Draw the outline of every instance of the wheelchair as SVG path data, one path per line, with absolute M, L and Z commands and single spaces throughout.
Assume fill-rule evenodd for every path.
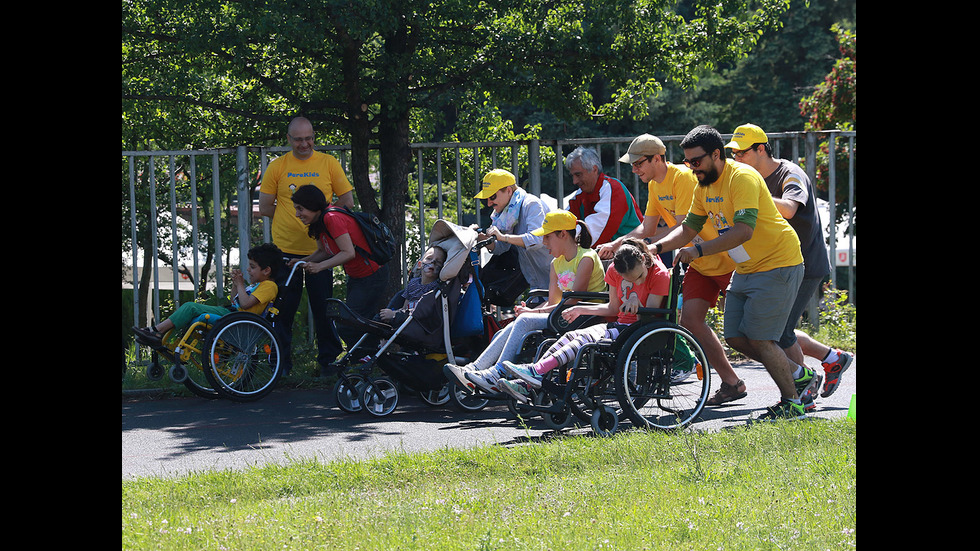
M 677 324 L 678 293 L 681 279 L 680 266 L 672 269 L 670 296 L 666 308 L 639 308 L 637 322 L 624 327 L 616 339 L 604 339 L 583 345 L 571 362 L 555 369 L 544 378 L 540 390 L 529 389 L 532 403 L 512 405 L 517 411 L 540 414 L 549 428 L 560 430 L 571 426 L 576 418 L 591 425 L 596 434 L 607 436 L 617 431 L 621 417 L 625 417 L 636 427 L 667 430 L 684 428 L 699 416 L 707 400 L 710 387 L 710 369 L 705 353 L 695 337 L 686 329 Z M 562 324 L 559 305 L 549 319 L 549 332 L 537 348 L 537 358 L 557 339 L 554 335 L 569 331 Z M 562 303 L 569 299 L 596 300 L 600 293 L 564 293 Z
M 278 313 L 277 298 L 262 316 L 249 312 L 238 311 L 218 316 L 203 314 L 196 319 L 183 331 L 171 330 L 164 334 L 160 346 L 154 348 L 154 360 L 147 368 L 147 377 L 151 380 L 160 380 L 165 372 L 155 356 L 160 355 L 173 363 L 168 374 L 173 381 L 184 384 L 195 395 L 208 399 L 223 398 L 238 402 L 249 402 L 259 400 L 273 390 L 281 375 L 281 356 L 283 352 L 274 328 L 275 318 Z M 304 262 L 299 262 L 294 265 L 286 284 L 290 281 L 295 271 Z

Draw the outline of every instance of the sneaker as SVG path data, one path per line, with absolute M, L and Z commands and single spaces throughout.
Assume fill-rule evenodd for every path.
M 514 376 L 519 378 L 526 383 L 532 388 L 540 390 L 542 377 L 534 371 L 530 364 L 514 364 L 508 361 L 503 361 L 501 364 L 507 372 Z
M 455 383 L 458 387 L 471 394 L 476 391 L 476 386 L 467 379 L 466 380 L 465 374 L 473 370 L 472 364 L 469 364 L 462 366 L 447 363 L 444 367 L 444 373 L 451 377 L 451 381 Z
M 526 404 L 530 403 L 530 396 L 528 391 L 522 383 L 505 379 L 501 379 L 497 381 L 497 386 L 502 393 L 506 394 L 521 403 Z
M 798 395 L 802 401 L 806 410 L 811 410 L 815 409 L 814 398 L 822 380 L 822 376 L 817 373 L 813 370 L 803 365 L 804 371 L 802 376 L 794 381 L 795 388 Z
M 824 383 L 823 391 L 821 394 L 822 397 L 829 397 L 835 392 L 840 383 L 840 377 L 843 372 L 846 371 L 853 360 L 852 354 L 840 350 L 836 350 L 838 356 L 838 360 L 832 364 L 826 363 L 822 363 L 826 375 L 826 379 Z
M 470 371 L 466 372 L 464 376 L 470 383 L 474 384 L 480 389 L 486 392 L 491 392 L 495 393 L 500 391 L 496 385 L 500 377 L 497 367 L 492 367 L 484 370 Z
M 762 414 L 755 417 L 754 421 L 798 420 L 807 418 L 803 404 L 797 404 L 788 400 L 782 399 L 775 405 L 770 407 Z
M 685 381 L 691 374 L 695 370 L 689 370 L 685 371 L 684 370 L 672 370 L 671 377 L 671 383 L 676 384 Z
M 720 387 L 716 392 L 706 403 L 706 405 L 715 406 L 728 402 L 744 398 L 747 394 L 746 388 L 744 382 L 740 378 L 735 385 L 730 385 L 723 381 Z

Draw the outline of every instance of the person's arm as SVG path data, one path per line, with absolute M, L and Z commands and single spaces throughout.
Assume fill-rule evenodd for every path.
M 354 206 L 353 191 L 350 191 L 338 196 L 336 200 L 333 204 L 333 206 L 346 207 L 353 210 Z
M 735 222 L 734 226 L 718 237 L 700 244 L 700 251 L 696 246 L 686 247 L 681 249 L 675 254 L 674 261 L 675 266 L 678 262 L 688 263 L 702 256 L 724 252 L 743 244 L 751 239 L 754 232 L 754 228 L 748 224 L 743 222 Z
M 658 224 L 661 217 L 658 213 L 657 215 L 645 216 L 640 225 L 627 234 L 607 243 L 600 245 L 597 249 L 600 259 L 611 259 L 626 238 L 633 237 L 638 239 L 655 236 Z
M 261 216 L 265 216 L 272 219 L 275 213 L 276 199 L 274 195 L 262 192 L 259 192 L 259 212 Z
M 305 271 L 309 273 L 316 273 L 342 265 L 356 257 L 356 252 L 351 238 L 349 233 L 345 233 L 333 238 L 339 250 L 337 253 L 321 261 L 309 261 L 304 266 Z
M 233 288 L 237 297 L 238 305 L 240 310 L 246 310 L 257 304 L 260 301 L 255 297 L 249 295 L 246 290 L 247 286 L 244 279 L 243 273 L 239 269 L 234 269 L 231 274 L 233 284 Z
M 571 322 L 581 315 L 595 315 L 605 317 L 614 316 L 618 314 L 621 304 L 618 294 L 618 290 L 610 287 L 608 292 L 609 298 L 608 302 L 604 304 L 575 305 L 565 310 L 561 313 L 562 317 L 567 321 Z

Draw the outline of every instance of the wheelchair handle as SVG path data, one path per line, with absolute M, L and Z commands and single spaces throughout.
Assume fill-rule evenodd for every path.
M 285 287 L 289 285 L 293 275 L 298 267 L 301 265 L 306 263 L 306 261 L 297 261 L 293 266 L 290 272 L 290 274 L 285 283 Z

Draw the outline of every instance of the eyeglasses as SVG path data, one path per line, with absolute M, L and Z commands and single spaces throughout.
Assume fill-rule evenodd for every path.
M 693 168 L 697 168 L 701 166 L 702 160 L 705 156 L 709 155 L 709 153 L 706 153 L 699 156 L 695 157 L 691 159 L 684 158 L 683 163 Z
M 648 161 L 653 157 L 651 156 L 644 156 L 644 157 L 630 164 L 632 164 L 633 169 L 638 169 L 644 162 Z

